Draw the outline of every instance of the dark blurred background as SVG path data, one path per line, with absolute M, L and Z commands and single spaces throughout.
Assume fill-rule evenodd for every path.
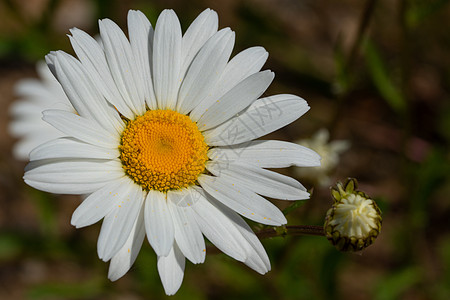
M 25 77 L 35 77 L 35 63 L 50 51 L 59 49 L 73 53 L 66 35 L 71 27 L 78 27 L 93 35 L 97 33 L 97 19 L 109 17 L 126 30 L 127 9 L 141 9 L 153 23 L 164 8 L 173 8 L 178 15 L 184 30 L 203 9 L 210 7 L 218 12 L 220 28 L 230 27 L 237 33 L 234 54 L 248 47 L 258 45 L 265 47 L 270 55 L 265 67 L 276 72 L 276 78 L 266 94 L 291 93 L 304 97 L 312 108 L 307 114 L 282 130 L 270 135 L 270 138 L 292 141 L 309 138 L 320 128 L 328 128 L 332 139 L 348 140 L 352 147 L 342 154 L 339 165 L 330 175 L 333 182 L 350 177 L 357 178 L 363 191 L 375 198 L 383 212 L 383 228 L 375 244 L 359 254 L 339 253 L 324 237 L 296 236 L 278 237 L 262 240 L 272 262 L 272 271 L 263 276 L 216 251 L 211 251 L 203 265 L 187 264 L 183 286 L 172 299 L 450 299 L 450 149 L 450 8 L 447 0 L 343 0 L 339 1 L 309 0 L 136 1 L 42 0 L 0 0 L 0 132 L 0 299 L 157 299 L 166 298 L 156 270 L 156 257 L 146 241 L 134 266 L 122 279 L 112 284 L 107 278 L 108 265 L 97 259 L 96 244 L 100 224 L 77 230 L 70 225 L 71 214 L 80 201 L 77 197 L 48 195 L 26 186 L 22 180 L 24 162 L 14 160 L 10 149 L 15 140 L 7 134 L 9 105 L 14 101 L 13 87 L 16 81 Z M 324 216 L 331 203 L 328 186 L 321 187 L 312 180 L 296 176 L 309 189 L 314 188 L 312 199 L 288 215 L 289 225 L 308 224 L 322 225 Z M 282 171 L 296 177 L 295 168 Z M 279 201 L 277 205 L 284 209 L 289 203 Z

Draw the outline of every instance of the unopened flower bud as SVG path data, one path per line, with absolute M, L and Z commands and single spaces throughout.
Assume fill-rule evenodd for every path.
M 334 199 L 334 204 L 328 211 L 326 217 L 324 227 L 325 234 L 329 241 L 340 251 L 359 251 L 371 245 L 380 233 L 382 220 L 381 212 L 374 200 L 370 199 L 365 193 L 356 190 L 357 186 L 357 179 L 348 179 L 345 185 L 337 183 L 336 187 L 333 187 L 331 192 Z

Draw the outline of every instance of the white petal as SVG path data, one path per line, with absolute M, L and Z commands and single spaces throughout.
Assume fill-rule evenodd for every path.
M 240 216 L 230 209 L 220 203 L 216 200 L 208 196 L 208 200 L 216 207 L 230 220 L 244 238 L 249 243 L 250 247 L 246 248 L 247 252 L 247 257 L 244 263 L 248 266 L 256 271 L 261 274 L 267 273 L 270 269 L 270 262 L 267 254 L 264 248 L 259 240 L 253 231 L 250 227 Z
M 36 102 L 45 102 L 50 103 L 58 101 L 67 101 L 65 94 L 58 82 L 54 79 L 57 82 L 51 86 L 55 88 L 48 89 L 50 87 L 37 79 L 31 79 L 27 78 L 25 79 L 21 79 L 14 87 L 14 94 L 21 98 L 32 99 Z M 58 91 L 55 95 L 54 91 L 56 88 Z M 61 98 L 57 96 L 62 96 Z
M 173 10 L 164 10 L 160 15 L 157 21 L 155 29 L 153 49 L 153 79 L 154 87 L 159 109 L 175 109 L 179 87 L 182 79 L 180 75 L 182 59 L 181 54 L 181 47 L 182 39 L 180 23 L 176 15 Z
M 201 130 L 206 130 L 214 127 L 228 120 L 250 105 L 252 103 L 260 96 L 261 96 L 271 83 L 274 77 L 274 73 L 266 70 L 252 75 L 243 80 L 232 89 L 210 106 L 203 114 L 198 121 L 200 131 Z
M 37 117 L 38 116 L 32 116 L 32 117 L 14 120 L 9 124 L 8 129 L 8 133 L 13 136 L 18 137 L 30 135 L 34 135 L 36 134 L 51 131 L 59 134 L 54 135 L 58 137 L 63 135 L 61 132 L 46 122 L 42 122 L 41 116 Z
M 169 199 L 168 204 L 173 220 L 175 232 L 175 240 L 183 254 L 187 258 L 193 263 L 195 264 L 204 262 L 206 250 L 203 236 L 197 224 L 191 207 L 187 207 L 177 206 L 174 202 L 172 198 L 178 198 L 169 191 L 168 196 Z
M 23 101 L 16 101 L 11 104 L 9 111 L 10 115 L 20 122 L 28 121 L 30 118 L 35 124 L 37 119 L 41 120 L 42 116 L 42 111 L 49 109 L 55 109 L 55 106 L 58 105 L 62 108 L 63 107 L 62 103 L 57 100 L 53 101 L 53 99 L 46 99 L 50 101 L 47 103 L 40 101 L 35 101 L 35 99 L 27 99 Z M 68 105 L 69 106 L 67 110 L 73 112 L 76 111 Z M 67 100 L 68 104 L 70 102 Z
M 271 140 L 255 140 L 232 146 L 217 147 L 213 148 L 208 151 L 208 157 L 212 160 L 216 160 L 238 162 L 243 162 L 266 168 L 280 168 L 292 166 L 320 166 L 320 157 L 315 151 L 297 144 L 288 142 Z
M 112 181 L 100 189 L 89 195 L 77 208 L 72 215 L 71 224 L 78 228 L 91 225 L 97 222 L 107 215 L 112 209 L 128 196 L 129 191 L 130 179 L 124 175 L 122 178 Z
M 34 117 L 37 115 L 37 111 L 39 111 L 43 109 L 43 104 L 38 102 L 39 101 L 33 101 L 28 99 L 20 101 L 20 100 L 12 102 L 9 108 L 9 112 L 12 117 L 17 118 L 23 117 L 27 118 L 30 117 Z M 47 106 L 46 109 L 48 109 Z
M 171 196 L 168 200 L 170 201 L 177 206 L 184 207 L 188 207 L 194 205 L 198 200 L 201 196 L 190 188 L 186 188 L 188 189 L 176 190 L 170 192 Z
M 200 49 L 205 43 L 213 34 L 217 32 L 218 26 L 218 17 L 216 12 L 210 9 L 205 9 L 192 23 L 186 31 L 182 39 L 182 52 L 183 62 L 180 74 L 182 76 L 184 76 L 192 61 Z
M 203 189 L 213 197 L 222 203 L 245 217 L 257 222 L 269 225 L 279 226 L 287 223 L 286 219 L 279 209 L 269 201 L 258 195 L 247 188 L 238 180 L 225 177 L 214 177 L 203 174 L 199 176 L 198 180 Z
M 177 104 L 177 111 L 183 114 L 187 114 L 205 97 L 210 93 L 223 71 L 231 54 L 234 44 L 234 33 L 228 27 L 218 32 L 206 42 L 194 59 L 184 79 L 181 87 Z
M 50 71 L 55 78 L 56 78 L 56 72 L 54 64 L 54 61 L 56 57 L 56 51 L 50 51 L 50 53 L 49 53 L 45 56 L 45 60 L 47 64 Z
M 116 203 L 112 203 L 114 206 L 110 212 L 105 216 L 98 240 L 97 247 L 99 258 L 105 261 L 110 260 L 123 246 L 128 239 L 132 230 L 134 224 L 139 215 L 144 199 L 143 190 L 137 185 L 131 182 L 126 186 L 127 192 L 123 193 L 123 197 Z
M 143 215 L 144 209 L 141 208 L 139 215 L 131 231 L 128 239 L 120 250 L 112 257 L 109 268 L 108 277 L 111 281 L 117 280 L 123 276 L 131 267 L 135 261 L 141 248 L 143 242 L 145 238 L 144 213 Z
M 145 206 L 145 226 L 148 240 L 158 256 L 167 256 L 171 248 L 174 241 L 174 230 L 173 221 L 167 203 L 166 194 L 155 190 L 150 190 L 147 196 Z
M 133 55 L 130 44 L 122 30 L 115 23 L 108 19 L 99 21 L 100 34 L 109 68 L 110 68 L 112 76 L 123 98 L 136 115 L 142 115 L 145 111 L 144 86 L 143 79 L 139 71 L 135 57 Z
M 313 139 L 317 141 L 318 144 L 325 144 L 328 142 L 329 138 L 329 132 L 327 129 L 323 128 L 314 134 Z
M 58 82 L 51 72 L 50 71 L 47 65 L 44 60 L 39 60 L 36 64 L 36 69 L 38 76 L 42 81 L 42 82 L 46 84 L 53 83 L 61 89 L 61 88 Z
M 290 177 L 252 165 L 241 162 L 242 163 L 237 163 L 217 162 L 210 162 L 205 166 L 213 175 L 226 178 L 231 181 L 238 181 L 252 191 L 258 194 L 276 199 L 289 200 L 300 200 L 309 199 L 309 194 L 303 186 L 296 180 Z
M 185 258 L 178 247 L 176 243 L 174 243 L 167 256 L 158 256 L 157 264 L 158 270 L 166 295 L 172 295 L 176 293 L 180 287 L 184 276 Z
M 101 127 L 93 121 L 79 116 L 73 113 L 57 110 L 48 110 L 43 112 L 43 120 L 47 122 L 65 134 L 76 138 L 87 143 L 101 147 L 113 149 L 117 148 L 120 142 L 119 140 L 120 136 L 119 135 L 115 136 Z
M 294 121 L 308 111 L 309 107 L 305 100 L 297 96 L 284 94 L 259 99 L 255 102 L 243 112 L 224 123 L 210 130 L 203 132 L 207 144 L 211 146 L 222 146 L 238 144 L 252 140 L 272 132 Z
M 242 51 L 235 56 L 230 61 L 227 65 L 222 75 L 218 85 L 214 90 L 215 98 L 218 98 L 222 96 L 240 82 L 249 76 L 258 72 L 259 72 L 265 63 L 268 57 L 268 52 L 262 47 L 252 47 Z
M 263 47 L 253 47 L 245 50 L 236 55 L 226 66 L 218 81 L 208 96 L 199 103 L 191 113 L 190 117 L 194 120 L 198 120 L 203 112 L 221 97 L 243 80 L 249 76 L 258 72 L 259 72 L 266 61 L 268 57 L 268 53 Z
M 38 126 L 35 127 L 44 129 L 38 132 L 32 132 L 22 137 L 19 141 L 14 144 L 13 151 L 14 156 L 20 160 L 29 160 L 29 155 L 32 150 L 41 144 L 62 136 L 61 132 L 60 132 L 48 124 L 44 122 L 42 123 L 51 128 L 45 128 Z
M 80 195 L 87 194 L 91 193 L 103 187 L 107 182 L 101 182 L 77 183 L 64 183 L 56 184 L 48 182 L 41 181 L 29 179 L 24 175 L 24 182 L 30 186 L 36 189 L 47 192 L 59 194 L 76 194 Z
M 75 28 L 70 30 L 73 36 L 69 36 L 72 46 L 83 65 L 92 79 L 93 82 L 95 82 L 97 87 L 108 101 L 117 108 L 120 113 L 129 119 L 133 119 L 134 115 L 130 103 L 123 99 L 111 74 L 111 72 L 106 59 L 104 51 L 97 41 L 86 33 L 78 29 Z M 51 56 L 46 56 L 47 63 L 51 63 Z
M 14 94 L 21 98 L 33 98 L 42 99 L 42 97 L 51 96 L 51 95 L 44 85 L 37 79 L 25 78 L 27 79 L 22 79 L 19 81 L 17 83 L 14 87 Z
M 215 245 L 216 247 L 229 256 L 239 261 L 245 261 L 247 257 L 247 250 L 248 244 L 237 229 L 225 215 L 214 206 L 203 196 L 202 196 L 192 208 L 195 213 L 195 218 L 198 225 L 203 234 L 207 237 L 209 241 Z M 201 189 L 198 191 L 205 193 Z
M 22 102 L 29 103 L 30 100 L 37 104 L 41 105 L 41 110 L 44 108 L 51 108 L 52 103 L 61 103 L 71 105 L 60 84 L 50 71 L 45 61 L 39 61 L 35 64 L 39 79 L 33 79 L 29 78 L 21 79 L 14 87 L 14 93 L 19 97 L 24 99 L 26 101 L 17 101 L 13 103 Z M 73 110 L 72 106 L 70 109 Z
M 77 59 L 61 51 L 57 51 L 54 63 L 57 77 L 76 111 L 80 116 L 94 121 L 110 132 L 120 133 L 124 126 L 119 115 L 112 105 L 105 101 L 103 97 L 97 89 L 95 85 L 90 79 L 89 75 Z
M 349 141 L 345 140 L 334 140 L 329 143 L 332 152 L 341 153 L 347 150 L 351 147 L 351 143 Z
M 57 158 L 82 158 L 105 159 L 111 159 L 118 158 L 120 154 L 118 149 L 110 149 L 98 147 L 94 145 L 84 143 L 76 139 L 67 137 L 63 137 L 42 144 L 33 150 L 30 154 L 30 160 L 35 160 Z
M 58 102 L 66 104 L 70 104 L 60 84 L 50 71 L 45 61 L 38 61 L 36 64 L 36 69 L 39 79 L 26 78 L 19 81 L 14 87 L 14 92 L 18 97 L 27 99 L 46 106 Z
M 131 48 L 134 56 L 137 62 L 137 66 L 141 73 L 144 80 L 144 88 L 146 103 L 151 110 L 157 109 L 156 96 L 155 96 L 152 82 L 150 57 L 152 57 L 153 38 L 154 32 L 152 27 L 148 19 L 141 11 L 129 10 L 128 15 L 128 29 Z
M 65 194 L 85 194 L 90 193 L 102 187 L 112 180 L 115 180 L 123 177 L 124 173 L 122 168 L 120 162 L 116 161 L 80 160 L 73 159 L 69 161 L 59 160 L 42 160 L 30 162 L 25 169 L 24 181 L 29 185 L 40 190 L 54 193 Z

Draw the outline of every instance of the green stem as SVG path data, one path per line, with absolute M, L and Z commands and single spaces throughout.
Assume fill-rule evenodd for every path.
M 351 49 L 347 58 L 346 67 L 346 72 L 350 72 L 352 68 L 362 42 L 366 32 L 367 31 L 375 9 L 377 0 L 368 0 L 365 5 L 363 13 L 359 22 L 358 30 L 352 45 Z
M 276 227 L 272 227 L 263 229 L 255 234 L 261 239 L 276 237 L 283 236 L 283 237 L 288 235 L 293 236 L 305 235 L 324 236 L 324 231 L 322 226 L 312 225 L 291 225 L 293 226 Z
M 325 236 L 324 231 L 322 226 L 312 225 L 294 225 L 290 226 L 272 227 L 263 229 L 255 233 L 259 239 L 271 238 L 275 237 L 296 236 L 306 235 L 321 236 Z M 217 254 L 221 251 L 214 245 L 208 245 L 206 250 L 208 254 Z
M 344 74 L 352 74 L 356 59 L 357 55 L 368 29 L 374 13 L 376 6 L 378 0 L 367 0 L 363 11 L 360 18 L 356 35 L 352 43 L 348 56 L 346 57 L 345 64 L 343 67 Z M 330 138 L 333 139 L 335 134 L 335 130 L 338 126 L 337 125 L 338 122 L 344 107 L 345 102 L 347 101 L 352 88 L 349 82 L 345 88 L 341 93 L 337 95 L 336 108 L 328 127 L 330 132 Z M 354 79 L 347 79 L 348 81 L 352 81 Z

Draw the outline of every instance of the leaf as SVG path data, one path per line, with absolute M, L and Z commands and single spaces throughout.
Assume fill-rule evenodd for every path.
M 29 289 L 27 293 L 28 298 L 33 299 L 96 299 L 102 292 L 102 287 L 104 284 L 104 278 L 97 278 L 93 280 L 89 280 L 76 284 L 72 283 L 60 282 L 46 283 L 34 286 Z
M 20 238 L 12 234 L 7 234 L 3 233 L 0 237 L 0 261 L 8 260 L 19 255 L 24 247 L 23 243 L 20 239 Z
M 410 288 L 421 281 L 422 277 L 423 271 L 418 268 L 414 267 L 411 267 L 398 271 L 382 279 L 377 286 L 374 295 L 375 295 L 374 300 L 389 300 L 402 299 L 401 295 L 405 292 Z
M 416 28 L 427 19 L 431 17 L 434 14 L 442 10 L 443 7 L 448 4 L 449 0 L 430 0 L 426 1 L 416 0 L 414 1 L 410 1 L 410 4 L 407 9 L 405 16 L 407 24 L 409 28 Z
M 292 204 L 286 208 L 282 210 L 283 214 L 286 215 L 287 215 L 294 210 L 295 210 L 307 202 L 303 200 L 299 200 L 297 201 L 296 201 Z
M 336 71 L 336 79 L 335 88 L 337 94 L 343 94 L 347 93 L 350 89 L 352 82 L 351 74 L 348 71 L 347 60 L 343 49 L 342 42 L 342 37 L 338 35 L 338 39 L 334 51 L 334 59 Z
M 384 63 L 382 58 L 377 48 L 370 41 L 366 41 L 364 48 L 364 53 L 366 60 L 367 66 L 369 70 L 370 74 L 375 85 L 381 95 L 391 107 L 391 108 L 397 112 L 403 112 L 406 107 L 406 102 L 401 92 L 395 85 L 392 80 L 389 76 L 388 71 L 388 67 Z

